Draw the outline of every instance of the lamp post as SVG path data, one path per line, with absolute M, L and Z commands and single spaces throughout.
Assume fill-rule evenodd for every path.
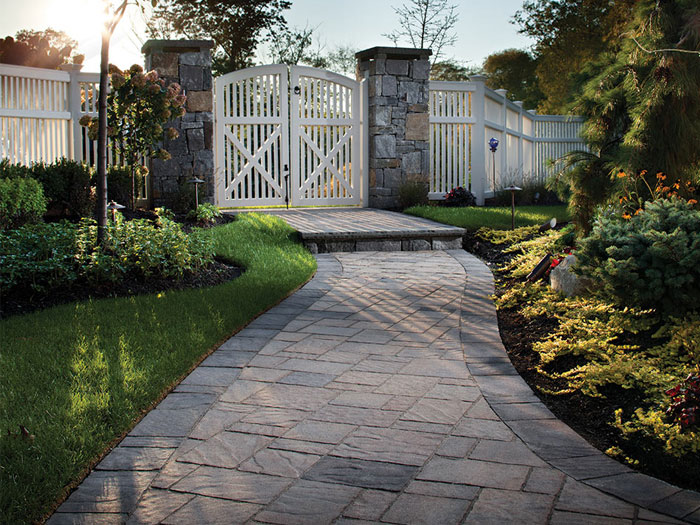
M 496 186 L 495 163 L 495 155 L 499 142 L 496 138 L 492 137 L 489 141 L 489 145 L 492 156 L 492 189 L 495 197 L 496 190 Z
M 205 182 L 205 181 L 196 177 L 193 177 L 195 178 L 189 180 L 190 183 L 194 184 L 195 188 L 195 210 L 199 209 L 198 208 L 198 185 Z
M 514 224 L 515 204 L 515 192 L 520 190 L 521 192 L 522 188 L 512 185 L 504 189 L 511 191 L 512 202 L 511 211 L 511 229 L 514 230 Z
M 117 210 L 125 208 L 125 206 L 118 204 L 113 200 L 108 203 L 107 209 L 110 210 L 111 214 L 111 218 L 113 223 L 116 224 L 116 214 Z

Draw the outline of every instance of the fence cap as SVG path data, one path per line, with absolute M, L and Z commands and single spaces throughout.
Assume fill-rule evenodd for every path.
M 387 59 L 411 60 L 422 59 L 427 59 L 433 52 L 429 49 L 390 47 L 379 47 L 373 47 L 356 53 L 355 57 L 360 60 L 365 60 L 375 58 L 379 55 L 385 55 Z

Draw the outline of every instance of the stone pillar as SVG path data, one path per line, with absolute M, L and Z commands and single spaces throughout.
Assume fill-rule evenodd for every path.
M 429 119 L 428 108 L 430 63 L 429 58 L 432 52 L 428 49 L 385 47 L 375 47 L 357 53 L 358 67 L 357 72 L 358 80 L 368 78 L 369 86 L 368 116 L 369 122 L 369 207 L 386 209 L 398 207 L 399 187 L 406 182 L 419 180 L 429 184 Z
M 214 42 L 210 40 L 148 40 L 141 50 L 145 55 L 145 69 L 157 71 L 167 84 L 174 82 L 180 84 L 187 98 L 185 115 L 169 123 L 165 127 L 175 127 L 179 132 L 179 137 L 174 140 L 165 139 L 163 146 L 173 157 L 166 161 L 152 159 L 150 170 L 152 205 L 172 207 L 182 192 L 193 188 L 188 181 L 195 177 L 207 181 L 200 188 L 200 202 L 214 202 L 215 194 L 213 142 L 214 125 L 211 59 L 211 52 Z

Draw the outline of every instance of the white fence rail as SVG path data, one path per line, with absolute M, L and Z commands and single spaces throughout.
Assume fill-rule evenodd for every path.
M 521 103 L 507 100 L 505 90 L 493 90 L 485 86 L 485 77 L 474 76 L 470 82 L 430 81 L 429 101 L 430 141 L 431 160 L 430 169 L 430 198 L 441 199 L 451 189 L 458 186 L 469 187 L 480 204 L 499 189 L 513 184 L 521 186 L 529 182 L 542 182 L 548 177 L 550 159 L 555 159 L 573 150 L 586 148 L 579 134 L 583 121 L 581 117 L 538 115 L 533 111 L 524 110 Z M 487 143 L 492 137 L 499 141 L 498 150 L 492 154 Z
M 99 73 L 80 73 L 80 66 L 69 65 L 63 66 L 61 71 L 10 65 L 0 64 L 0 157 L 12 163 L 27 165 L 40 162 L 50 163 L 62 157 L 96 166 L 97 162 L 97 141 L 89 139 L 87 129 L 79 125 L 80 118 L 84 115 L 96 116 L 98 112 Z M 108 164 L 114 166 L 122 163 L 109 147 L 108 152 Z M 148 182 L 146 180 L 138 199 L 148 199 Z

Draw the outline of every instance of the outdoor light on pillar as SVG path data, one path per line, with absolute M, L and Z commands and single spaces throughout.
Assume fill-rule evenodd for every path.
M 112 222 L 116 224 L 116 211 L 125 208 L 125 206 L 118 204 L 113 200 L 108 203 L 107 209 L 111 211 L 111 214 Z
M 495 163 L 495 155 L 499 142 L 497 139 L 492 137 L 489 141 L 489 145 L 492 156 L 492 187 L 495 197 L 496 187 Z
M 514 225 L 515 203 L 515 192 L 520 190 L 521 192 L 522 188 L 512 185 L 504 189 L 511 191 L 512 202 L 511 213 L 512 224 L 511 228 L 513 231 L 515 227 Z
M 194 178 L 189 180 L 190 183 L 194 184 L 195 188 L 195 210 L 199 209 L 198 208 L 198 185 L 204 183 L 205 181 L 196 177 Z

